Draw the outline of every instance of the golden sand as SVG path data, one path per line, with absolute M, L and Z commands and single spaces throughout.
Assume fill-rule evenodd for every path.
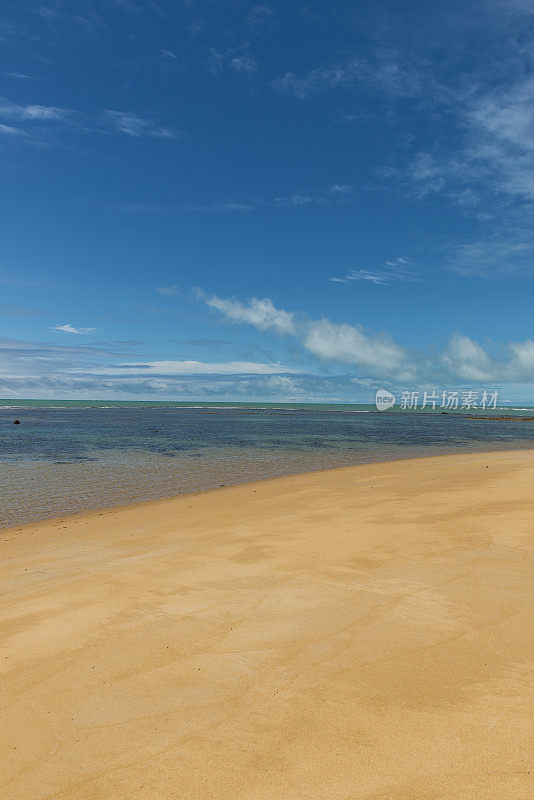
M 0 797 L 4 800 L 84 799 L 169 800 L 526 800 L 534 796 L 529 765 L 533 607 L 527 593 L 533 577 L 529 547 L 534 529 L 534 451 L 476 455 L 458 455 L 379 464 L 271 480 L 113 510 L 89 513 L 0 531 L 2 553 Z

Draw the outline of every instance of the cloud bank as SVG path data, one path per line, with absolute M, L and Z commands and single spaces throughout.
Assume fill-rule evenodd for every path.
M 245 304 L 235 300 L 211 296 L 205 298 L 206 304 L 235 322 L 250 324 L 262 331 L 273 331 L 281 336 L 289 335 L 297 339 L 307 351 L 322 361 L 331 361 L 373 371 L 374 376 L 413 377 L 413 368 L 409 361 L 409 355 L 403 348 L 396 344 L 390 336 L 384 333 L 373 335 L 365 333 L 361 327 L 344 323 L 335 323 L 328 319 L 312 320 L 305 318 L 297 318 L 295 314 L 275 307 L 272 300 L 253 298 Z
M 274 307 L 273 300 L 253 298 L 245 303 L 236 300 L 212 296 L 203 298 L 209 307 L 218 311 L 231 321 L 251 325 L 262 331 L 270 331 L 297 339 L 303 348 L 322 362 L 331 362 L 337 365 L 349 365 L 364 372 L 365 376 L 373 380 L 382 379 L 398 382 L 416 382 L 420 384 L 431 382 L 477 383 L 486 382 L 493 384 L 534 383 L 534 342 L 530 340 L 505 344 L 500 354 L 492 355 L 481 345 L 464 334 L 456 333 L 451 336 L 442 354 L 438 355 L 411 350 L 400 345 L 386 332 L 374 333 L 366 332 L 358 325 L 334 322 L 326 318 L 315 320 L 297 317 L 294 313 Z

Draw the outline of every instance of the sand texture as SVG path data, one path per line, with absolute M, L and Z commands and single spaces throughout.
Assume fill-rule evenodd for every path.
M 534 450 L 480 455 L 459 455 L 385 463 L 279 479 L 0 530 L 1 563 L 0 646 L 1 689 L 0 790 L 1 800 L 171 800 L 532 800 L 531 748 L 533 624 L 531 547 L 534 529 Z

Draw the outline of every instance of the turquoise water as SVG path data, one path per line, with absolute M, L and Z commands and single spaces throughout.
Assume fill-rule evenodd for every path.
M 6 401 L 0 407 L 0 526 L 76 512 L 263 478 L 375 461 L 458 452 L 473 452 L 534 447 L 534 422 L 466 418 L 461 414 L 378 412 L 372 406 L 270 404 L 160 403 L 93 401 Z M 21 425 L 12 424 L 15 417 L 20 420 Z

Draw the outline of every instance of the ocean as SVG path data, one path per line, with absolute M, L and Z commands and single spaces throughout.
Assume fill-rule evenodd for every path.
M 231 484 L 303 472 L 394 459 L 440 454 L 534 448 L 534 422 L 499 420 L 499 416 L 530 416 L 534 409 L 499 409 L 493 413 L 496 419 L 467 418 L 461 413 L 377 412 L 374 406 L 339 404 L 323 405 L 216 403 L 0 400 L 0 525 L 5 526 L 92 509 L 169 496 Z

